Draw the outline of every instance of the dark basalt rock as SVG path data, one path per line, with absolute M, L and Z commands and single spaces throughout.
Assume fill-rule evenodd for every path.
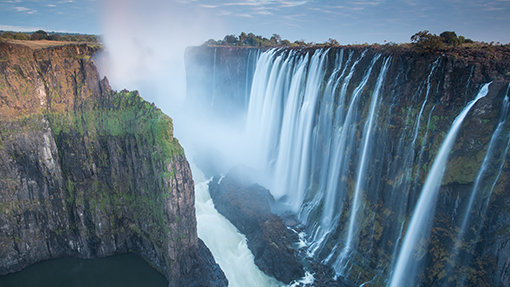
M 279 216 L 271 212 L 270 202 L 274 202 L 274 199 L 266 188 L 248 181 L 247 171 L 239 166 L 230 170 L 224 178 L 217 176 L 209 183 L 209 190 L 217 210 L 223 215 L 247 237 L 249 248 L 255 256 L 255 264 L 264 272 L 287 284 L 304 276 L 303 266 L 298 262 L 290 238 L 289 231 Z
M 70 256 L 89 259 L 130 252 L 137 253 L 168 279 L 170 286 L 226 286 L 228 282 L 206 246 L 198 239 L 194 203 L 194 185 L 190 167 L 179 143 L 173 136 L 172 120 L 153 105 L 143 100 L 137 92 L 112 91 L 106 79 L 101 80 L 91 57 L 93 53 L 86 45 L 57 47 L 34 51 L 24 46 L 0 43 L 0 275 L 11 273 L 43 260 Z

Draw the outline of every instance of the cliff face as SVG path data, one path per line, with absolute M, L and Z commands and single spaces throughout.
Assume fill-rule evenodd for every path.
M 335 269 L 337 275 L 353 285 L 387 286 L 390 282 L 414 213 L 437 155 L 455 120 L 468 103 L 476 97 L 484 84 L 490 83 L 487 95 L 475 104 L 463 122 L 444 167 L 444 174 L 425 218 L 427 231 L 415 243 L 411 260 L 414 270 L 408 274 L 405 285 L 442 286 L 508 286 L 510 279 L 508 256 L 510 248 L 509 141 L 510 122 L 505 102 L 509 92 L 510 74 L 510 52 L 507 47 L 495 46 L 454 48 L 436 53 L 420 54 L 405 48 L 373 46 L 369 47 L 342 47 L 327 49 L 275 49 L 256 65 L 262 69 L 256 73 L 247 68 L 249 60 L 245 49 L 198 47 L 188 49 L 188 88 L 199 89 L 192 75 L 209 71 L 216 83 L 225 82 L 224 90 L 231 82 L 233 92 L 239 89 L 239 83 L 216 78 L 219 74 L 228 79 L 260 78 L 257 85 L 269 93 L 251 94 L 250 101 L 259 96 L 259 114 L 248 124 L 260 125 L 260 134 L 253 138 L 268 153 L 256 156 L 268 158 L 267 171 L 274 180 L 265 186 L 295 207 L 307 231 L 311 251 L 316 258 L 324 260 Z M 232 61 L 224 56 L 225 63 L 196 60 L 211 54 L 215 48 L 216 55 L 232 53 Z M 308 115 L 309 133 L 299 124 Z M 294 95 L 299 99 L 295 106 L 286 105 Z M 251 91 L 249 84 L 246 91 L 237 92 L 239 99 Z M 307 150 L 292 151 L 293 146 L 307 146 Z M 217 71 L 218 67 L 239 67 L 235 69 Z M 313 112 L 305 115 L 303 111 L 313 105 Z M 294 155 L 288 158 L 284 155 L 280 158 L 281 151 Z M 274 103 L 271 109 L 265 109 L 265 103 Z M 288 130 L 297 132 L 280 136 Z M 299 92 L 289 95 L 293 88 Z M 244 55 L 245 63 L 239 60 Z
M 236 116 L 246 108 L 249 102 L 249 92 L 252 82 L 252 75 L 255 68 L 257 60 L 262 50 L 255 48 L 213 47 L 188 47 L 185 52 L 187 93 L 186 102 L 195 110 L 202 108 L 216 116 L 221 116 L 227 118 L 232 118 Z
M 112 91 L 106 79 L 101 80 L 91 58 L 95 52 L 84 46 L 67 46 L 34 51 L 22 46 L 0 44 L 0 275 L 14 272 L 41 260 L 66 256 L 94 258 L 132 251 L 142 256 L 167 277 L 171 286 L 210 286 L 227 285 L 226 279 L 207 248 L 197 237 L 194 203 L 194 186 L 190 168 L 179 143 L 173 136 L 172 120 L 153 105 L 146 102 L 136 92 Z

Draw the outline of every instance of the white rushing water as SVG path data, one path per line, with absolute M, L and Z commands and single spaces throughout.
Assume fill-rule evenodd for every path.
M 458 260 L 459 252 L 463 245 L 468 245 L 472 248 L 474 243 L 464 238 L 469 232 L 475 232 L 476 239 L 479 235 L 480 231 L 494 186 L 498 180 L 505 162 L 504 158 L 498 152 L 498 146 L 506 143 L 505 154 L 507 154 L 510 142 L 509 141 L 510 134 L 501 137 L 509 112 L 510 104 L 508 96 L 510 85 L 509 85 L 504 99 L 502 105 L 502 110 L 497 127 L 494 132 L 488 145 L 487 151 L 473 186 L 467 207 L 465 208 L 460 227 L 455 244 L 451 253 L 451 261 L 453 263 L 449 268 L 447 274 L 451 273 L 456 264 L 461 264 L 470 260 Z M 494 169 L 491 168 L 491 165 L 497 168 L 496 176 L 494 176 Z M 488 184 L 484 181 L 492 181 L 492 184 Z M 464 281 L 468 274 L 463 274 Z M 486 183 L 485 187 L 481 186 Z
M 478 100 L 487 95 L 489 83 L 482 87 L 474 99 L 466 105 L 453 122 L 433 162 L 428 175 L 422 173 L 423 160 L 428 160 L 426 152 L 437 121 L 436 102 L 442 63 L 440 58 L 430 65 L 410 99 L 400 106 L 398 85 L 386 77 L 392 63 L 392 58 L 362 51 L 325 49 L 311 51 L 301 50 L 270 49 L 264 52 L 249 52 L 245 78 L 244 105 L 246 112 L 246 142 L 240 141 L 247 152 L 239 152 L 239 161 L 256 169 L 257 182 L 269 189 L 277 201 L 277 210 L 292 210 L 305 227 L 302 237 L 306 239 L 308 254 L 333 268 L 336 278 L 347 278 L 358 285 L 385 284 L 393 286 L 413 286 L 422 273 L 427 249 L 440 186 L 448 157 L 464 119 Z M 226 274 L 231 286 L 281 286 L 281 283 L 263 274 L 253 263 L 253 256 L 247 247 L 245 238 L 222 216 L 217 213 L 209 196 L 206 180 L 196 180 L 196 201 L 199 235 L 205 242 Z M 498 135 L 504 131 L 501 123 L 493 136 L 498 151 L 491 152 L 493 146 L 491 142 L 484 167 L 499 155 L 499 147 L 508 144 Z M 459 213 L 458 222 L 461 230 L 457 245 L 461 243 L 473 221 L 468 214 Z M 371 264 L 377 264 L 369 278 L 359 269 Z M 381 147 L 381 143 L 389 142 L 389 137 L 401 136 L 392 147 Z M 462 206 L 474 206 L 478 197 L 473 190 L 473 196 Z M 313 286 L 313 276 L 308 274 L 301 282 Z M 456 205 L 452 219 L 463 209 Z M 451 258 L 460 265 L 463 261 L 454 254 Z M 482 169 L 474 189 L 482 183 Z M 379 247 L 383 248 L 383 252 L 372 252 Z M 406 77 L 403 71 L 395 77 Z M 427 176 L 422 189 L 421 180 Z
M 426 180 L 407 230 L 390 283 L 390 287 L 412 286 L 420 260 L 420 256 L 415 252 L 427 247 L 425 242 L 422 241 L 428 237 L 430 229 L 429 223 L 434 213 L 435 205 L 439 189 L 445 169 L 447 160 L 457 134 L 464 119 L 470 110 L 477 101 L 487 95 L 490 83 L 483 86 L 475 99 L 470 102 L 455 119 L 434 161 Z
M 258 269 L 254 262 L 254 257 L 247 245 L 246 237 L 238 232 L 236 228 L 227 219 L 217 212 L 208 191 L 207 181 L 199 176 L 197 177 L 194 170 L 196 199 L 195 200 L 198 231 L 198 235 L 205 243 L 224 272 L 229 282 L 229 286 L 236 287 L 259 287 L 264 286 L 271 287 L 286 286 L 272 277 L 268 276 Z

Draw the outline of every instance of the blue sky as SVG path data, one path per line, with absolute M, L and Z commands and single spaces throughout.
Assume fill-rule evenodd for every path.
M 452 30 L 473 40 L 506 43 L 510 42 L 510 0 L 475 1 L 471 0 L 355 0 L 351 1 L 315 0 L 171 0 L 164 1 L 148 0 L 141 1 L 125 0 L 65 0 L 61 1 L 43 0 L 0 0 L 0 30 L 31 31 L 38 29 L 96 34 L 104 34 L 111 22 L 110 17 L 132 17 L 146 29 L 151 29 L 151 23 L 156 31 L 163 27 L 182 29 L 187 25 L 193 26 L 193 32 L 199 31 L 200 42 L 210 38 L 219 39 L 228 34 L 238 34 L 242 31 L 255 33 L 269 38 L 274 32 L 291 41 L 302 39 L 315 42 L 323 42 L 330 38 L 336 38 L 341 44 L 359 43 L 409 42 L 410 36 L 421 30 L 428 30 L 437 34 L 447 30 Z M 170 27 L 165 23 L 165 19 L 171 22 Z M 177 24 L 176 19 L 182 22 Z

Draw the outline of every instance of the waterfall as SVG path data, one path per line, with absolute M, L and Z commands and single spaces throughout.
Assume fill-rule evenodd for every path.
M 333 156 L 331 156 L 331 150 L 339 141 L 338 136 L 341 135 L 343 122 L 339 122 L 341 117 L 343 121 L 341 106 L 345 106 L 346 89 L 352 77 L 356 67 L 365 54 L 363 53 L 353 64 L 348 75 L 344 79 L 337 104 L 338 108 L 336 109 L 334 121 L 331 120 L 330 114 L 326 114 L 318 119 L 327 123 L 323 125 L 329 125 L 328 132 L 325 136 L 328 143 L 327 148 L 322 159 L 322 169 L 328 171 L 322 173 L 320 187 L 324 187 L 325 197 L 321 221 L 321 229 L 328 232 L 333 222 L 334 222 L 335 214 L 340 214 L 342 207 L 336 207 L 336 201 L 335 199 L 337 190 L 336 186 L 337 180 L 329 175 L 336 174 L 338 180 L 338 170 L 340 166 L 338 160 L 342 157 L 338 153 L 338 149 L 333 149 Z M 335 96 L 334 92 L 340 83 L 341 76 L 339 79 L 332 92 L 324 95 L 323 101 L 334 101 Z M 351 53 L 342 74 L 344 74 L 352 57 L 352 53 Z M 330 107 L 333 108 L 333 103 Z
M 351 213 L 347 237 L 346 244 L 339 259 L 343 261 L 347 254 L 352 250 L 353 238 L 355 233 L 358 210 L 360 206 L 360 202 L 361 192 L 364 191 L 364 183 L 367 179 L 366 173 L 367 159 L 371 153 L 370 149 L 373 142 L 371 137 L 373 130 L 373 124 L 376 112 L 379 102 L 379 95 L 391 58 L 387 58 L 384 62 L 375 87 L 372 98 L 367 122 L 364 128 L 362 143 L 363 144 L 362 151 L 360 156 L 353 202 L 351 209 Z M 363 87 L 361 85 L 355 91 L 355 96 L 358 96 Z M 374 57 L 374 63 L 378 58 L 379 57 Z M 335 266 L 336 270 L 339 262 L 339 261 Z M 367 83 L 364 80 L 363 86 Z M 371 69 L 369 69 L 368 74 L 370 74 Z
M 444 171 L 445 171 L 446 162 L 460 127 L 465 117 L 476 102 L 480 99 L 486 96 L 489 90 L 489 84 L 485 84 L 481 89 L 476 98 L 469 103 L 455 119 L 438 153 L 435 158 L 420 195 L 418 202 L 414 211 L 400 251 L 395 269 L 392 277 L 390 286 L 394 287 L 414 285 L 414 280 L 421 256 L 412 250 L 416 249 L 426 249 L 426 242 L 422 241 L 427 238 L 430 228 L 429 224 L 433 214 L 437 195 Z
M 308 70 L 306 69 L 308 64 L 306 60 L 299 64 L 296 74 L 293 75 L 284 111 L 282 122 L 282 128 L 280 136 L 274 172 L 276 181 L 271 185 L 272 189 L 279 195 L 283 195 L 283 191 L 290 189 L 296 191 L 291 194 L 285 193 L 288 197 L 288 203 L 293 211 L 297 212 L 300 208 L 302 204 L 305 191 L 308 187 L 308 178 L 309 158 L 312 131 L 315 115 L 315 108 L 319 91 L 321 87 L 321 82 L 324 77 L 324 64 L 327 50 L 323 51 L 318 51 L 311 57 Z
M 348 67 L 353 55 L 352 50 L 349 54 L 348 59 L 344 65 L 343 60 L 344 50 L 342 49 L 336 54 L 335 69 L 328 81 L 320 105 L 320 114 L 324 116 L 319 117 L 317 125 L 314 130 L 313 141 L 313 152 L 317 154 L 312 155 L 312 166 L 320 166 L 321 171 L 327 169 L 330 162 L 331 139 L 333 128 L 333 121 L 329 120 L 333 118 L 334 98 L 334 94 L 340 82 Z M 334 200 L 326 200 L 320 222 L 316 222 L 316 230 L 313 236 L 312 244 L 309 249 L 311 255 L 318 251 L 329 232 L 329 227 L 333 218 L 333 208 Z M 319 176 L 319 187 L 326 187 L 327 176 L 327 172 L 322 172 Z M 314 207 L 322 200 L 324 189 L 317 193 L 316 201 L 310 206 Z M 302 218 L 306 222 L 311 209 L 305 209 Z M 322 146 L 320 140 L 321 137 L 325 139 L 325 142 Z M 320 154 L 321 146 L 324 151 Z
M 438 65 L 440 58 L 438 58 L 432 65 L 432 66 L 431 70 L 427 79 L 427 86 L 425 100 L 424 100 L 422 105 L 415 122 L 415 131 L 416 131 L 411 145 L 414 147 L 416 142 L 416 140 L 418 137 L 418 133 L 420 125 L 422 115 L 426 105 L 428 103 L 428 99 L 430 95 L 431 82 L 431 78 L 434 72 Z
M 339 127 L 338 134 L 333 143 L 336 147 L 334 151 L 333 162 L 334 166 L 328 171 L 328 186 L 327 188 L 331 195 L 336 193 L 338 178 L 346 175 L 349 170 L 348 160 L 354 150 L 355 134 L 357 130 L 356 120 L 358 115 L 359 99 L 360 92 L 363 90 L 370 76 L 372 68 L 380 56 L 381 55 L 375 55 L 361 82 L 353 92 L 350 103 L 347 105 L 343 104 L 348 110 L 343 121 L 343 125 Z M 350 226 L 350 232 L 348 232 L 344 251 L 349 247 L 349 239 L 352 238 L 352 226 Z M 341 91 L 341 95 L 345 95 L 346 86 L 345 81 Z M 339 263 L 337 260 L 334 265 L 336 271 L 339 271 Z M 340 187 L 343 192 L 342 198 L 347 191 L 347 187 Z M 345 252 L 342 253 L 339 257 L 341 259 L 345 257 Z M 331 260 L 334 257 L 330 257 Z M 337 108 L 341 109 L 342 107 Z
M 496 153 L 499 146 L 507 144 L 503 154 L 506 154 L 510 145 L 510 132 L 502 138 L 501 137 L 509 112 L 510 102 L 509 103 L 508 93 L 510 89 L 509 85 L 502 104 L 502 111 L 498 121 L 498 125 L 493 133 L 486 152 L 484 159 L 480 168 L 472 189 L 468 204 L 461 219 L 460 230 L 457 236 L 451 255 L 451 259 L 452 265 L 449 266 L 448 275 L 454 268 L 456 263 L 461 264 L 468 262 L 471 258 L 471 254 L 466 254 L 465 257 L 470 257 L 458 260 L 460 249 L 463 244 L 474 245 L 464 238 L 469 231 L 475 230 L 473 238 L 477 239 L 485 216 L 490 196 L 498 180 L 502 170 L 504 162 L 504 157 Z M 468 250 L 473 250 L 473 245 L 468 248 L 464 247 Z M 463 278 L 468 275 L 463 273 Z M 486 183 L 492 181 L 492 185 Z M 475 205 L 475 200 L 479 202 Z M 468 225 L 472 227 L 468 230 Z M 477 204 L 477 208 L 473 207 Z M 494 173 L 495 169 L 498 172 Z
M 444 55 L 431 59 L 416 58 L 414 54 L 395 54 L 381 48 L 350 47 L 338 48 L 333 47 L 320 49 L 298 48 L 278 48 L 243 51 L 247 63 L 236 71 L 213 71 L 218 83 L 225 77 L 236 79 L 232 74 L 239 73 L 244 89 L 238 89 L 239 99 L 244 100 L 245 132 L 240 150 L 235 150 L 241 163 L 253 168 L 258 183 L 268 188 L 277 201 L 272 207 L 276 213 L 291 211 L 302 225 L 308 256 L 333 268 L 338 280 L 346 280 L 348 286 L 408 286 L 433 284 L 462 284 L 462 272 L 479 263 L 470 257 L 478 248 L 478 237 L 489 213 L 490 197 L 499 196 L 507 183 L 508 165 L 505 161 L 509 147 L 510 128 L 508 100 L 499 108 L 504 91 L 499 90 L 502 83 L 491 84 L 490 98 L 478 101 L 488 93 L 489 84 L 482 86 L 476 66 L 470 65 L 448 70 L 452 59 Z M 237 65 L 239 60 L 222 64 L 227 58 L 218 56 L 214 64 L 218 69 Z M 452 174 L 459 169 L 453 166 L 445 167 L 449 161 L 471 170 Z M 439 193 L 443 179 L 445 193 L 443 198 Z M 476 160 L 466 154 L 476 150 Z M 473 131 L 461 129 L 462 125 L 471 127 Z M 473 118 L 466 118 L 474 109 Z M 483 138 L 472 137 L 482 133 Z M 440 246 L 430 244 L 440 241 Z
M 321 88 L 320 82 L 324 76 L 324 66 L 327 50 L 315 52 L 313 56 L 299 55 L 292 51 L 288 53 L 278 53 L 278 50 L 269 50 L 262 54 L 256 68 L 250 99 L 250 103 L 247 118 L 247 130 L 251 142 L 257 142 L 256 151 L 257 159 L 253 160 L 254 165 L 265 170 L 279 180 L 268 183 L 273 194 L 278 199 L 286 195 L 287 204 L 295 211 L 299 209 L 302 203 L 304 193 L 308 183 L 308 170 L 309 152 L 311 143 L 310 138 L 312 132 L 318 93 Z M 291 194 L 286 194 L 287 189 L 292 189 L 297 192 Z
M 213 64 L 212 83 L 212 92 L 211 107 L 213 107 L 215 102 L 216 92 L 216 67 L 217 59 L 216 61 L 217 53 L 217 48 L 215 48 L 214 51 Z

